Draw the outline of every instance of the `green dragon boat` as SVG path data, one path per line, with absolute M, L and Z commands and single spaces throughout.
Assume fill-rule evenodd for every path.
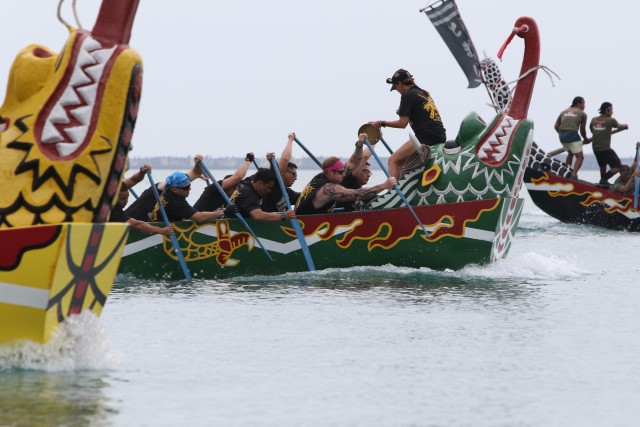
M 404 173 L 397 183 L 420 221 L 420 225 L 398 195 L 393 192 L 380 195 L 368 203 L 363 211 L 302 216 L 298 218 L 311 257 L 317 269 L 388 265 L 438 269 L 459 269 L 470 264 L 488 264 L 504 258 L 508 253 L 522 211 L 523 201 L 519 196 L 533 140 L 533 123 L 527 116 L 539 62 L 539 36 L 536 22 L 528 17 L 518 18 L 509 40 L 516 35 L 524 40 L 525 47 L 520 79 L 508 109 L 487 123 L 475 113 L 470 113 L 462 122 L 456 140 L 432 147 L 431 157 L 425 166 Z M 293 226 L 289 223 L 246 220 L 270 255 L 266 255 L 247 228 L 237 219 L 225 219 L 211 223 L 177 222 L 173 224 L 181 250 L 191 275 L 199 279 L 215 279 L 239 276 L 268 275 L 308 271 L 308 266 Z M 158 235 L 151 236 L 132 230 L 128 238 L 119 272 L 140 278 L 173 280 L 185 277 L 169 238 Z

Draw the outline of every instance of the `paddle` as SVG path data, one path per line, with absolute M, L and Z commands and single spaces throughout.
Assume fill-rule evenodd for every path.
M 296 143 L 300 146 L 320 168 L 322 167 L 321 164 L 315 156 L 304 146 L 298 138 L 294 136 L 294 139 Z
M 180 265 L 184 273 L 185 277 L 188 282 L 192 282 L 192 278 L 189 271 L 179 245 L 175 236 L 176 235 L 169 235 L 170 239 L 172 243 L 175 253 L 180 263 Z M 153 179 L 150 172 L 148 170 L 146 174 L 150 182 L 151 187 L 153 191 L 166 227 L 172 227 L 169 221 L 164 208 Z
M 553 157 L 566 151 L 567 150 L 563 147 L 562 147 L 545 154 L 547 155 L 545 156 L 552 157 Z M 611 132 L 611 135 L 615 134 L 624 130 L 627 130 L 625 129 L 616 129 Z
M 211 179 L 213 184 L 216 188 L 227 204 L 230 206 L 233 205 L 231 201 L 224 190 L 213 176 L 209 170 L 203 162 L 204 161 L 200 161 L 200 164 L 204 171 Z M 245 227 L 263 250 L 269 259 L 273 262 L 273 259 L 260 240 L 248 224 L 240 212 L 235 212 L 235 216 L 242 222 Z
M 138 199 L 139 197 L 136 193 L 132 188 L 129 188 L 129 192 L 133 195 L 135 199 Z
M 308 267 L 309 271 L 315 271 L 315 267 L 307 244 L 299 222 L 296 218 L 291 218 L 290 221 L 293 226 L 297 236 L 304 256 Z M 286 189 L 279 170 L 278 165 L 275 159 L 271 159 L 271 163 L 273 168 L 284 198 L 286 205 L 287 209 L 290 210 L 291 206 Z
M 640 177 L 636 175 L 635 180 L 634 201 L 634 209 L 638 209 L 638 201 L 640 193 Z M 640 172 L 640 145 L 637 149 L 636 158 L 637 165 L 636 170 L 636 172 Z
M 389 151 L 390 155 L 391 154 L 395 153 L 393 151 L 387 143 L 382 136 L 380 136 L 380 140 L 388 151 Z
M 411 206 L 399 187 L 395 184 L 394 189 L 398 195 L 403 201 L 405 205 L 409 210 L 412 214 L 426 236 L 427 240 L 430 240 L 429 234 L 424 226 Z M 388 178 L 391 177 L 387 169 L 382 162 L 373 148 L 367 137 L 365 137 L 364 141 L 367 146 L 376 160 L 378 164 Z

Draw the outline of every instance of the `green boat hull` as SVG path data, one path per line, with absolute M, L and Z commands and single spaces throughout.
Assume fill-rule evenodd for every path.
M 317 269 L 390 265 L 441 270 L 446 269 L 459 269 L 469 264 L 486 264 L 502 258 L 507 254 L 522 210 L 523 199 L 504 198 L 433 206 L 419 206 L 414 209 L 430 235 L 428 240 L 408 209 L 402 208 L 374 211 L 304 216 L 300 219 L 312 259 Z M 265 223 L 248 220 L 249 224 L 273 259 L 268 257 L 237 219 L 204 224 L 187 221 L 175 223 L 179 242 L 189 270 L 195 279 L 218 279 L 241 276 L 270 275 L 307 271 L 307 265 L 294 231 L 288 222 Z M 124 251 L 120 273 L 148 279 L 173 280 L 184 278 L 169 238 L 162 236 L 152 236 L 132 231 Z

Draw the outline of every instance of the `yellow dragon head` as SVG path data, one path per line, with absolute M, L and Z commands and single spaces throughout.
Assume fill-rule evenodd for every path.
M 142 63 L 138 54 L 128 45 L 139 0 L 103 0 L 94 28 L 90 31 L 69 27 L 69 38 L 59 55 L 40 45 L 30 45 L 19 53 L 12 66 L 4 102 L 0 108 L 0 181 L 3 185 L 0 194 L 0 228 L 67 222 L 102 222 L 107 220 L 123 173 L 136 119 L 142 84 Z

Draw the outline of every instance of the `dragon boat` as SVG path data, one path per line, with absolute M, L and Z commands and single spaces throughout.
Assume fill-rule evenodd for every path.
M 0 342 L 26 339 L 42 343 L 48 341 L 56 327 L 69 316 L 88 310 L 100 315 L 115 279 L 128 233 L 128 225 L 107 222 L 123 175 L 137 114 L 142 82 L 142 64 L 139 56 L 128 44 L 139 0 L 103 0 L 93 30 L 77 29 L 63 20 L 59 4 L 58 17 L 70 33 L 60 55 L 41 45 L 30 45 L 19 53 L 11 68 L 4 102 L 0 108 L 0 177 L 3 189 L 0 196 Z
M 532 143 L 534 125 L 527 117 L 539 60 L 539 33 L 534 19 L 523 17 L 517 20 L 509 40 L 516 35 L 524 40 L 525 48 L 521 74 L 528 73 L 518 83 L 509 109 L 486 123 L 475 113 L 470 113 L 462 122 L 456 140 L 432 147 L 432 152 L 425 165 L 404 173 L 398 181 L 398 185 L 419 219 L 419 224 L 396 193 L 383 194 L 369 202 L 363 211 L 302 216 L 298 218 L 311 257 L 317 269 L 391 265 L 440 269 L 459 269 L 466 265 L 490 263 L 507 256 L 522 210 L 523 199 L 518 198 Z M 256 240 L 237 218 L 209 223 L 179 222 L 173 223 L 179 245 L 191 275 L 195 278 L 208 279 L 247 275 L 268 275 L 306 271 L 308 267 L 294 229 L 289 223 L 247 221 L 273 260 L 256 247 Z M 149 236 L 135 231 L 130 234 L 124 252 L 120 272 L 140 278 L 173 280 L 184 277 L 170 240 L 163 236 Z
M 640 230 L 640 218 L 638 210 L 634 209 L 632 195 L 619 193 L 582 180 L 571 180 L 572 167 L 553 157 L 553 153 L 548 154 L 533 141 L 524 178 L 524 183 L 533 201 L 542 211 L 563 222 L 590 225 L 619 230 L 634 231 Z M 488 93 L 492 104 L 498 112 L 505 110 L 512 101 L 510 87 L 505 81 L 497 64 L 490 58 L 479 59 L 473 43 L 454 0 L 441 0 L 421 10 L 433 24 L 443 39 L 468 79 L 470 89 L 484 84 Z M 556 74 L 541 65 L 551 79 Z
M 640 231 L 640 210 L 634 208 L 633 194 L 617 192 L 586 181 L 571 179 L 572 168 L 560 160 L 550 157 L 540 147 L 535 147 L 525 172 L 524 182 L 533 202 L 545 213 L 563 222 L 596 226 L 611 229 L 625 231 Z

